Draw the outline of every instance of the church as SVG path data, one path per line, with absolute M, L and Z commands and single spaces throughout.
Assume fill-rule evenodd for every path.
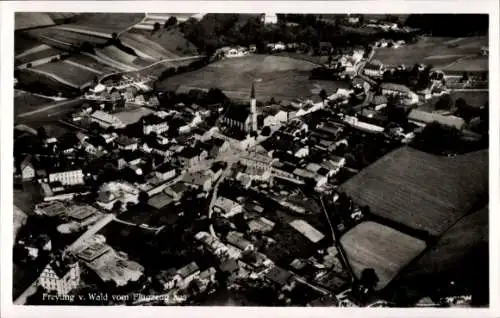
M 252 83 L 250 105 L 250 107 L 242 107 L 239 105 L 233 105 L 229 106 L 227 110 L 221 118 L 221 123 L 229 127 L 236 128 L 244 132 L 257 131 L 257 114 L 256 103 L 255 90 L 254 83 Z

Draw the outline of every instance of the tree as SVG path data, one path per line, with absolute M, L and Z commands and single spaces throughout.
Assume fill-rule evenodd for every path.
M 450 95 L 448 94 L 444 94 L 446 95 L 441 96 L 439 100 L 436 102 L 435 107 L 436 110 L 447 110 L 451 109 L 452 105 L 452 99 Z
M 320 93 L 319 91 L 319 96 L 322 100 L 323 102 L 323 106 L 325 106 L 325 101 L 326 101 L 328 96 L 325 90 L 326 89 L 321 89 Z
M 145 191 L 141 191 L 139 194 L 138 198 L 139 202 L 143 204 L 147 203 L 147 202 L 149 199 L 149 194 L 146 192 Z
M 467 72 L 463 72 L 461 80 L 463 82 L 467 82 L 469 80 L 469 76 Z
M 176 17 L 174 16 L 172 16 L 165 22 L 164 27 L 166 29 L 172 26 L 175 26 L 177 23 L 178 22 Z
M 112 38 L 113 40 L 117 40 L 118 38 L 118 34 L 115 32 L 112 33 Z
M 264 126 L 261 131 L 261 135 L 264 136 L 269 136 L 271 132 L 271 130 L 269 126 Z
M 119 200 L 117 201 L 113 204 L 112 211 L 116 212 L 120 212 L 122 210 L 123 206 L 123 202 Z
M 37 129 L 37 134 L 39 138 L 39 139 L 44 140 L 47 138 L 47 134 L 46 130 L 44 126 L 42 126 Z
M 154 23 L 154 24 L 152 32 L 153 33 L 159 30 L 160 30 L 161 26 L 159 22 L 158 22 Z
M 374 269 L 372 268 L 364 268 L 361 274 L 360 283 L 371 292 L 372 291 L 374 291 L 379 281 L 379 279 Z

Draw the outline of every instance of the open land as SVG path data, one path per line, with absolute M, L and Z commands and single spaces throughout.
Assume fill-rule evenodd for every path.
M 341 237 L 341 243 L 346 252 L 348 260 L 356 276 L 360 278 L 363 270 L 367 268 L 373 268 L 378 276 L 379 281 L 375 289 L 379 290 L 385 287 L 398 273 L 402 269 L 424 250 L 426 246 L 424 242 L 386 226 L 373 222 L 368 221 L 359 224 Z
M 136 34 L 141 36 L 148 40 L 153 41 L 172 54 L 174 54 L 177 56 L 185 56 L 196 55 L 198 54 L 196 46 L 184 38 L 183 34 L 177 29 L 167 30 L 163 29 L 155 33 L 151 34 L 151 31 L 147 30 L 132 29 L 121 35 L 126 38 L 131 35 Z
M 31 71 L 29 69 L 25 69 L 20 71 L 18 75 L 18 80 L 27 90 L 49 96 L 58 96 L 59 92 L 64 96 L 72 96 L 79 92 L 74 88 L 64 84 L 47 75 L 42 74 Z
M 34 68 L 34 69 L 46 72 L 64 80 L 65 81 L 72 84 L 77 87 L 81 86 L 91 81 L 97 74 L 85 68 L 76 66 L 74 64 L 68 63 L 64 61 L 58 61 L 41 65 Z
M 135 24 L 140 22 L 145 16 L 143 13 L 83 13 L 75 16 L 73 23 L 62 25 L 84 31 L 92 31 L 105 33 L 110 35 L 114 32 L 121 32 Z
M 487 194 L 488 184 L 488 151 L 480 151 L 450 158 L 431 155 L 408 147 L 403 147 L 388 154 L 343 184 L 340 189 L 352 197 L 355 202 L 361 205 L 368 205 L 374 214 L 417 230 L 426 231 L 432 235 L 440 235 L 469 211 L 479 196 Z
M 481 68 L 486 71 L 488 58 L 487 56 L 479 56 L 479 51 L 482 46 L 487 46 L 489 39 L 485 36 L 478 37 L 462 38 L 458 39 L 437 37 L 425 37 L 421 39 L 416 43 L 403 46 L 396 49 L 387 47 L 376 49 L 374 59 L 378 59 L 386 65 L 396 66 L 403 64 L 409 66 L 419 63 L 429 64 L 437 68 L 442 68 L 446 69 L 447 66 L 463 58 L 474 58 L 472 64 L 476 65 L 476 68 Z
M 14 97 L 14 117 L 21 113 L 31 111 L 37 109 L 42 105 L 47 104 L 52 102 L 52 99 L 42 97 L 28 92 L 21 92 Z
M 26 31 L 32 37 L 44 40 L 49 39 L 55 41 L 64 43 L 68 45 L 78 47 L 85 42 L 97 45 L 106 43 L 107 39 L 105 38 L 92 35 L 78 33 L 59 29 L 55 27 L 51 27 L 47 28 L 37 29 Z
M 64 51 L 54 48 L 48 47 L 48 48 L 19 57 L 15 59 L 15 63 L 16 67 L 18 65 L 27 63 L 38 60 L 56 56 L 61 54 Z
M 273 97 L 277 99 L 291 99 L 316 95 L 315 91 L 322 87 L 327 91 L 334 91 L 339 87 L 345 87 L 348 83 L 329 81 L 309 80 L 310 70 L 318 66 L 313 63 L 285 57 L 256 55 L 239 58 L 229 59 L 217 62 L 195 71 L 174 76 L 158 83 L 158 89 L 175 91 L 183 86 L 189 89 L 208 89 L 217 87 L 224 91 L 229 97 L 239 100 L 245 100 L 249 98 L 251 81 L 261 79 L 256 85 L 257 97 L 265 101 Z

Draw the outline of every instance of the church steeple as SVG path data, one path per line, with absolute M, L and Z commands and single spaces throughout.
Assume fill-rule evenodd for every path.
M 252 82 L 251 91 L 250 109 L 251 115 L 251 127 L 252 131 L 256 132 L 258 128 L 257 125 L 257 111 L 256 104 L 255 91 L 255 87 L 254 82 Z

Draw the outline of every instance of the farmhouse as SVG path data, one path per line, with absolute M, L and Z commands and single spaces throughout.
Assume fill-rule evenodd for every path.
M 363 170 L 340 186 L 338 190 L 350 196 L 354 202 L 362 206 L 366 205 L 370 207 L 371 213 L 405 225 L 416 230 L 425 231 L 432 235 L 439 235 L 466 213 L 475 202 L 488 191 L 488 151 L 484 150 L 456 156 L 451 158 L 433 155 L 407 147 L 402 147 L 388 154 Z
M 420 126 L 424 126 L 432 122 L 436 122 L 444 126 L 457 128 L 458 130 L 462 130 L 466 122 L 462 118 L 455 116 L 446 116 L 435 113 L 431 113 L 417 109 L 413 109 L 408 116 L 408 121 Z

